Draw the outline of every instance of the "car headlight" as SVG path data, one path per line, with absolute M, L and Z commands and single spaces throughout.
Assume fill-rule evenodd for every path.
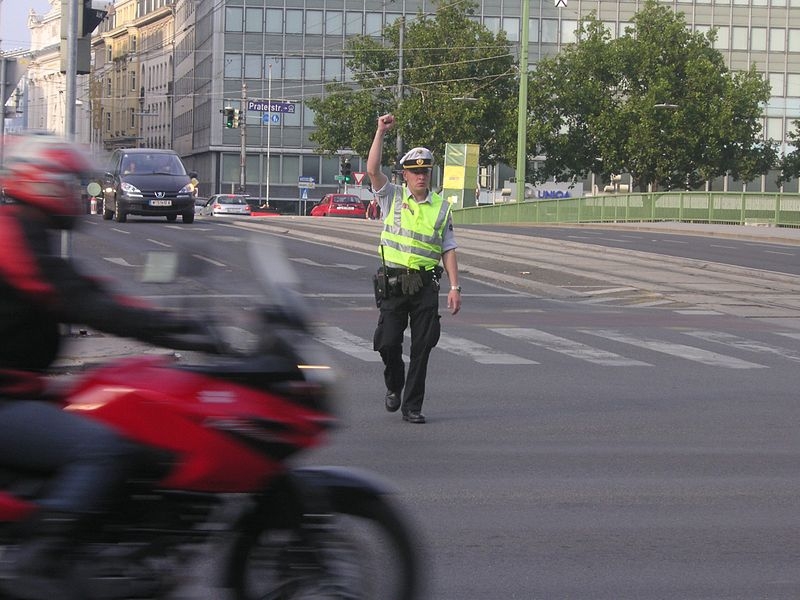
M 190 182 L 182 188 L 181 189 L 178 193 L 178 195 L 191 195 L 193 192 L 194 187 L 192 183 Z
M 130 196 L 137 196 L 142 197 L 142 192 L 136 187 L 131 184 L 126 182 L 122 182 L 120 187 L 124 193 Z

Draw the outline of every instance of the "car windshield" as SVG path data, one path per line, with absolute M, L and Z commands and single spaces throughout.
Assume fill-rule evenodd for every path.
M 358 197 L 354 196 L 343 196 L 341 197 L 334 197 L 333 202 L 337 204 L 351 204 L 358 203 L 359 201 Z
M 130 174 L 143 175 L 153 174 L 170 175 L 178 175 L 185 176 L 186 172 L 182 163 L 177 155 L 166 153 L 144 153 L 127 156 L 123 164 L 123 172 Z
M 216 201 L 222 204 L 247 204 L 245 198 L 241 197 L 221 197 Z

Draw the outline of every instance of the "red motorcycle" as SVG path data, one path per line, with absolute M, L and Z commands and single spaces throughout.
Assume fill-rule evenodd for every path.
M 152 450 L 153 460 L 135 481 L 131 481 L 118 509 L 71 547 L 71 583 L 86 599 L 163 598 L 181 585 L 181 577 L 191 559 L 220 560 L 220 586 L 237 599 L 412 599 L 419 596 L 418 560 L 407 522 L 389 497 L 389 488 L 369 474 L 337 467 L 290 467 L 288 460 L 302 451 L 320 445 L 335 422 L 331 410 L 331 381 L 326 363 L 313 359 L 311 332 L 297 295 L 282 282 L 270 281 L 274 301 L 242 312 L 249 326 L 214 325 L 217 350 L 190 361 L 154 356 L 126 358 L 86 372 L 58 400 L 69 410 L 109 424 Z M 36 510 L 36 493 L 45 480 L 30 473 L 0 472 L 0 547 L 16 543 L 15 525 Z M 275 249 L 268 268 L 275 271 Z

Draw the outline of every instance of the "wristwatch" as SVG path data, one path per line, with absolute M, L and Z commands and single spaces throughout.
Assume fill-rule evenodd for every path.
M 462 289 L 463 288 L 459 285 L 455 286 L 451 286 L 451 291 L 456 291 L 460 293 L 461 293 Z

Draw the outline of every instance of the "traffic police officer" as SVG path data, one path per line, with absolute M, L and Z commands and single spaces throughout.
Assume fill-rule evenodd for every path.
M 426 148 L 413 148 L 400 159 L 405 185 L 393 185 L 380 169 L 385 134 L 396 124 L 393 115 L 387 114 L 378 118 L 377 128 L 367 161 L 367 171 L 384 217 L 380 248 L 382 265 L 376 280 L 376 297 L 381 311 L 374 337 L 374 349 L 380 353 L 384 364 L 384 378 L 386 386 L 385 408 L 393 413 L 402 407 L 403 420 L 412 423 L 426 423 L 421 410 L 425 393 L 425 382 L 429 356 L 440 337 L 440 317 L 438 310 L 439 278 L 441 274 L 440 259 L 447 274 L 450 285 L 446 305 L 453 315 L 460 311 L 461 300 L 455 242 L 449 203 L 431 189 L 432 153 Z M 410 359 L 407 376 L 402 356 L 403 333 L 410 322 L 411 333 Z

